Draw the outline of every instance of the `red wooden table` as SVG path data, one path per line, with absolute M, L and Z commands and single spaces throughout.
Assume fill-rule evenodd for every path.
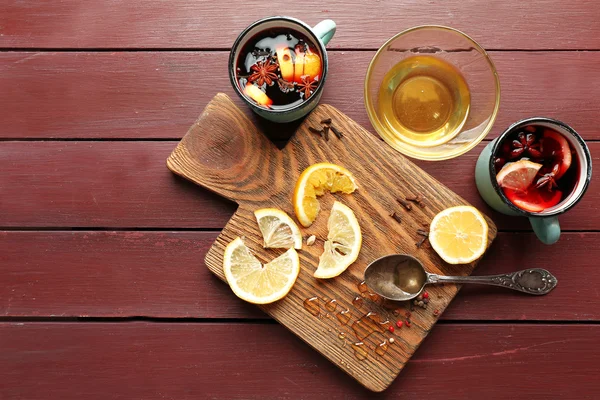
M 599 165 L 600 39 L 600 9 L 594 0 L 525 2 L 517 0 L 377 1 L 294 2 L 216 1 L 31 1 L 3 0 L 0 9 L 0 398 L 122 399 L 253 398 L 370 398 L 374 397 L 451 398 L 597 398 L 600 387 L 600 271 L 597 264 L 600 253 L 600 174 L 596 174 L 584 200 L 561 219 L 564 232 L 558 244 L 548 247 L 537 242 L 525 220 L 501 216 L 487 208 L 477 194 L 473 180 L 474 161 L 485 144 L 516 119 L 532 116 L 550 116 L 571 124 L 588 141 L 594 161 Z M 486 142 L 467 154 L 451 161 L 417 164 L 492 217 L 501 232 L 476 273 L 498 273 L 531 266 L 548 268 L 559 278 L 559 286 L 549 296 L 534 298 L 499 290 L 465 287 L 396 381 L 387 391 L 375 396 L 254 307 L 235 298 L 226 285 L 214 278 L 202 263 L 206 251 L 234 210 L 234 205 L 171 174 L 164 165 L 168 155 L 211 97 L 221 90 L 234 97 L 226 73 L 228 49 L 239 31 L 257 18 L 285 13 L 315 24 L 326 17 L 336 20 L 339 30 L 330 45 L 330 73 L 323 99 L 371 130 L 362 99 L 363 77 L 374 52 L 388 37 L 410 26 L 441 23 L 465 31 L 491 52 L 501 77 L 502 97 L 499 117 Z

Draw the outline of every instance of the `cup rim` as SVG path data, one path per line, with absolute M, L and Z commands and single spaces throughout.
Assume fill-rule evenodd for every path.
M 417 159 L 431 161 L 441 161 L 458 157 L 468 152 L 478 145 L 490 132 L 496 120 L 499 111 L 501 95 L 500 81 L 496 67 L 492 59 L 484 48 L 476 41 L 471 37 L 459 29 L 441 25 L 419 25 L 401 31 L 385 41 L 379 48 L 373 57 L 368 66 L 364 82 L 363 95 L 365 103 L 365 107 L 370 121 L 378 134 L 393 148 L 405 155 Z M 386 134 L 382 134 L 381 131 L 386 132 L 379 120 L 374 110 L 376 106 L 372 103 L 369 93 L 369 88 L 368 83 L 374 66 L 380 55 L 389 44 L 401 36 L 411 32 L 425 29 L 437 29 L 455 32 L 470 41 L 474 48 L 484 56 L 490 67 L 494 77 L 496 91 L 494 108 L 490 116 L 489 122 L 478 138 L 472 141 L 469 145 L 454 153 L 442 156 L 436 155 L 429 155 L 425 156 L 406 149 L 397 147 L 388 140 Z
M 541 218 L 559 215 L 564 213 L 569 210 L 579 202 L 587 190 L 591 181 L 592 169 L 592 161 L 588 146 L 583 139 L 575 130 L 565 123 L 555 119 L 544 117 L 532 117 L 520 120 L 512 124 L 493 142 L 488 167 L 490 178 L 493 188 L 507 206 L 513 211 L 524 216 Z M 513 204 L 506 196 L 502 190 L 496 179 L 494 161 L 494 157 L 501 143 L 505 137 L 521 127 L 541 122 L 554 125 L 567 131 L 579 144 L 582 148 L 587 164 L 586 177 L 583 188 L 576 199 L 575 199 L 567 206 L 548 213 L 537 213 L 524 210 Z
M 315 34 L 310 26 L 297 18 L 285 16 L 270 16 L 255 21 L 249 25 L 238 35 L 231 48 L 228 61 L 228 69 L 230 81 L 235 91 L 240 98 L 257 113 L 265 113 L 275 115 L 283 115 L 290 114 L 307 106 L 311 101 L 311 99 L 302 102 L 293 107 L 282 110 L 276 110 L 268 108 L 259 107 L 244 96 L 239 87 L 235 77 L 235 64 L 234 56 L 235 50 L 250 31 L 252 29 L 261 24 L 272 21 L 283 20 L 294 23 L 304 28 L 308 33 L 316 46 L 318 46 L 321 53 L 323 66 L 321 79 L 317 88 L 311 97 L 314 99 L 318 99 L 323 89 L 325 83 L 328 70 L 328 59 L 325 46 Z

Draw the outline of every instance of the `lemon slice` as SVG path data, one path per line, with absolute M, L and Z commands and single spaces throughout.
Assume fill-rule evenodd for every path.
M 293 197 L 294 210 L 299 221 L 304 227 L 309 227 L 315 220 L 320 210 L 320 206 L 317 197 L 322 195 L 327 191 L 332 193 L 339 192 L 347 194 L 355 191 L 357 187 L 353 176 L 346 168 L 330 163 L 320 163 L 312 165 L 303 171 L 296 184 Z
M 263 247 L 268 248 L 289 248 L 302 249 L 302 235 L 297 225 L 288 214 L 281 210 L 273 208 L 265 208 L 254 211 L 264 242 Z
M 530 187 L 542 166 L 542 164 L 535 163 L 528 160 L 522 160 L 515 162 L 506 164 L 497 175 L 496 178 L 499 185 L 505 188 L 525 192 Z
M 300 269 L 298 253 L 292 248 L 263 266 L 244 244 L 242 239 L 238 237 L 226 246 L 224 257 L 224 272 L 226 279 L 235 295 L 244 300 L 256 304 L 266 304 L 274 302 L 284 297 L 292 288 L 298 276 Z
M 328 233 L 327 240 L 324 245 L 324 251 L 320 257 L 318 267 L 314 274 L 315 278 L 323 278 L 323 279 L 336 277 L 346 270 L 358 258 L 362 243 L 362 236 L 359 224 L 352 210 L 340 202 L 336 201 L 333 206 L 328 221 Z
M 469 263 L 476 260 L 482 256 L 486 250 L 488 237 L 488 226 L 482 214 L 476 208 L 469 206 L 456 206 L 442 211 L 435 216 L 430 227 L 429 239 L 432 247 L 440 256 L 445 261 L 450 264 L 458 264 Z

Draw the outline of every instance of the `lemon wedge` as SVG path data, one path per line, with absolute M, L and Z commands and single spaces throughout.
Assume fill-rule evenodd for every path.
M 482 214 L 476 208 L 469 206 L 458 206 L 446 209 L 437 214 L 434 218 L 430 226 L 429 239 L 432 247 L 444 261 L 450 264 L 461 264 L 473 262 L 482 256 L 487 248 L 488 238 L 488 226 Z
M 324 279 L 336 277 L 346 270 L 358 257 L 362 244 L 362 236 L 360 226 L 352 210 L 348 207 L 340 202 L 336 201 L 333 205 L 328 221 L 328 233 L 327 240 L 324 245 L 324 251 L 320 257 L 318 267 L 314 274 L 315 277 Z
M 339 192 L 347 194 L 354 192 L 357 187 L 354 177 L 347 169 L 338 165 L 329 163 L 318 163 L 312 165 L 304 170 L 300 176 L 296 184 L 293 196 L 293 202 L 295 213 L 300 223 L 305 227 L 309 227 L 315 220 L 320 210 L 320 206 L 317 197 L 322 195 L 327 191 L 332 193 Z
M 289 248 L 302 249 L 302 236 L 298 227 L 289 215 L 280 209 L 270 208 L 265 208 L 254 211 L 264 242 L 263 247 L 268 248 Z
M 292 248 L 263 266 L 259 261 L 243 243 L 242 239 L 238 237 L 226 246 L 223 264 L 226 279 L 235 295 L 244 300 L 256 304 L 268 304 L 281 299 L 291 290 L 298 276 L 300 269 L 300 264 L 297 252 Z

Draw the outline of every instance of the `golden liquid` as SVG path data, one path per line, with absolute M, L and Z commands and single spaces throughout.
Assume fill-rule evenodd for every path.
M 464 78 L 454 66 L 438 58 L 431 56 L 414 56 L 405 59 L 394 66 L 385 76 L 380 87 L 377 108 L 377 112 L 380 119 L 391 131 L 396 133 L 399 139 L 416 146 L 428 147 L 442 144 L 450 140 L 459 133 L 466 121 L 470 107 L 470 94 L 468 86 Z

